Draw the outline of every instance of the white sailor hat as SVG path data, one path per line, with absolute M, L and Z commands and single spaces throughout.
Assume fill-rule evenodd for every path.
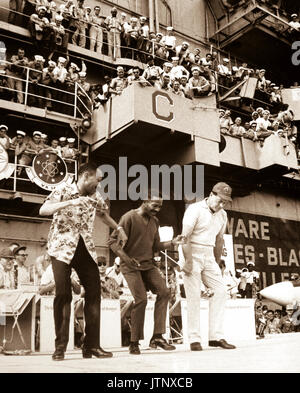
M 181 45 L 185 45 L 189 46 L 189 43 L 185 41 L 181 43 L 183 44 Z
M 76 63 L 72 62 L 71 61 L 70 65 L 71 68 L 75 68 L 78 72 L 79 70 L 79 68 Z
M 169 67 L 173 68 L 173 64 L 169 62 L 165 62 L 163 65 L 163 66 L 168 67 Z
M 37 10 L 38 11 L 42 10 L 47 11 L 47 8 L 44 6 L 42 5 L 38 7 Z
M 82 71 L 78 73 L 79 77 L 86 77 L 86 72 L 84 71 Z
M 163 34 L 159 32 L 155 35 L 157 36 L 161 36 L 162 38 Z
M 123 70 L 124 72 L 124 68 L 122 66 L 118 66 L 117 69 L 117 71 L 119 71 Z
M 8 128 L 6 125 L 2 124 L 1 126 L 0 124 L 0 129 L 3 129 L 4 128 L 7 132 Z
M 66 137 L 61 137 L 60 136 L 59 141 L 62 141 L 60 142 L 66 141 Z
M 290 16 L 293 18 L 299 16 L 295 13 Z
M 38 61 L 45 62 L 45 58 L 44 60 L 43 56 L 39 55 L 35 55 L 34 58 L 37 62 Z
M 67 138 L 67 141 L 70 143 L 74 143 L 75 142 L 75 138 Z
M 139 20 L 135 17 L 131 17 L 130 20 L 132 22 L 136 22 Z
M 56 14 L 55 19 L 55 20 L 62 21 L 64 19 L 62 15 L 58 14 Z
M 227 62 L 228 64 L 229 60 L 228 58 L 227 58 L 223 58 L 223 62 Z
M 173 29 L 173 27 L 169 26 L 165 29 L 168 31 L 172 31 Z
M 225 114 L 225 111 L 222 107 L 221 109 L 220 107 L 219 112 L 223 112 L 222 113 L 224 112 Z
M 48 66 L 56 67 L 56 63 L 54 61 L 50 60 L 48 62 Z
M 44 139 L 48 138 L 48 135 L 47 134 L 43 134 L 42 132 L 41 138 Z
M 122 12 L 121 15 L 122 16 L 126 17 L 128 15 L 126 13 Z
M 274 86 L 273 89 L 275 90 L 279 90 L 279 87 L 278 86 Z
M 86 6 L 85 8 L 87 11 L 87 9 L 91 10 L 91 7 L 90 6 Z
M 21 130 L 17 130 L 16 133 L 16 134 L 21 136 L 24 137 L 26 136 L 26 133 L 25 132 Z
M 247 263 L 247 267 L 248 266 L 250 265 L 255 266 L 255 263 L 251 261 Z
M 142 16 L 140 17 L 140 21 L 145 21 L 148 19 L 146 17 Z
M 260 107 L 259 106 L 256 110 L 257 112 L 260 111 L 264 111 L 264 108 Z
M 260 69 L 259 72 L 266 72 L 266 70 L 264 69 Z
M 33 134 L 33 136 L 40 136 L 41 138 L 42 134 L 40 131 L 34 131 Z
M 196 70 L 200 71 L 200 67 L 198 66 L 193 66 L 191 69 L 191 71 Z
M 177 56 L 173 57 L 170 59 L 173 61 L 179 61 L 179 57 L 175 57 Z
M 67 62 L 66 61 L 66 58 L 65 58 L 61 56 L 59 57 L 58 58 L 58 62 L 63 63 Z
M 237 66 L 233 66 L 232 69 L 232 71 L 238 71 L 238 67 Z

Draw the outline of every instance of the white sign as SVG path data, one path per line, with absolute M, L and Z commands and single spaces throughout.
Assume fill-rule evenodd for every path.
M 114 348 L 122 346 L 121 339 L 121 323 L 120 300 L 118 299 L 102 299 L 101 302 L 100 330 L 100 345 L 105 348 Z

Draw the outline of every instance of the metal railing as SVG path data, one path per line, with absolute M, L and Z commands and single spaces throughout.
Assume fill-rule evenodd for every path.
M 8 152 L 9 161 L 12 161 L 12 157 L 14 162 L 9 162 L 10 165 L 14 165 L 14 169 L 12 175 L 6 179 L 2 179 L 0 184 L 0 190 L 15 192 L 24 192 L 28 188 L 24 187 L 24 183 L 32 184 L 31 179 L 27 176 L 26 167 L 27 168 L 31 168 L 31 165 L 26 165 L 18 163 L 20 157 L 15 154 L 15 149 L 9 147 Z M 72 175 L 77 181 L 78 165 L 78 160 L 70 159 L 66 158 L 62 158 L 66 165 L 67 166 L 68 174 Z M 22 154 L 24 153 L 29 156 L 32 156 L 32 162 L 36 155 L 25 150 Z M 10 179 L 13 182 L 9 182 Z M 23 173 L 26 174 L 24 177 Z
M 11 95 L 21 95 L 22 97 L 20 104 L 24 104 L 25 107 L 30 106 L 41 108 L 47 108 L 47 110 L 52 111 L 52 106 L 57 109 L 57 112 L 76 118 L 83 118 L 86 113 L 92 116 L 92 103 L 91 99 L 79 83 L 75 82 L 71 83 L 68 88 L 68 82 L 65 82 L 66 89 L 59 89 L 53 86 L 40 83 L 34 83 L 31 79 L 30 72 L 40 73 L 42 76 L 43 71 L 24 66 L 17 66 L 24 69 L 25 79 L 10 70 L 6 73 L 0 75 L 0 80 L 7 82 L 1 84 L 0 90 L 9 93 L 5 96 L 4 94 L 0 94 L 0 98 L 8 100 L 11 100 Z M 21 82 L 22 86 L 22 91 L 15 86 L 15 82 Z M 14 64 L 6 61 L 6 65 L 10 66 Z M 57 99 L 62 97 L 65 99 Z M 10 87 L 12 84 L 14 88 Z

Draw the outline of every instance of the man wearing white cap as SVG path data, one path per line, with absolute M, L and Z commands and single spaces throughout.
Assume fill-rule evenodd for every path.
M 103 41 L 103 37 L 104 19 L 100 14 L 101 9 L 98 5 L 94 7 L 94 12 L 91 19 L 90 38 L 90 50 L 93 51 L 97 52 L 98 54 L 102 54 Z
M 231 72 L 228 66 L 229 64 L 229 59 L 227 58 L 223 58 L 222 64 L 219 64 L 218 67 L 218 73 L 223 76 L 230 76 L 231 74 Z
M 162 39 L 162 44 L 164 44 L 168 51 L 168 59 L 171 60 L 171 58 L 175 56 L 176 38 L 173 34 L 173 27 L 169 26 L 168 26 L 166 30 L 167 30 L 166 34 Z
M 17 149 L 16 148 L 16 146 L 24 141 L 24 139 L 26 135 L 26 133 L 25 132 L 21 130 L 17 130 L 16 132 L 16 136 L 14 137 L 13 138 L 11 142 L 11 148 Z
M 50 23 L 51 28 L 53 32 L 53 45 L 52 52 L 57 51 L 58 53 L 65 52 L 65 48 L 63 48 L 65 31 L 64 27 L 62 24 L 63 19 L 64 19 L 62 15 L 58 14 L 56 14 L 53 22 Z M 50 57 L 53 58 L 53 56 Z
M 296 30 L 296 31 L 300 31 L 300 24 L 298 20 L 296 19 L 298 19 L 298 15 L 294 13 L 294 14 L 291 15 L 291 22 L 290 20 L 289 24 L 291 27 L 290 32 L 292 32 Z
M 120 95 L 124 89 L 128 86 L 128 81 L 126 77 L 125 78 L 125 73 L 123 67 L 119 66 L 118 68 L 117 66 L 117 77 L 113 78 L 110 85 L 110 91 L 113 97 L 117 95 Z
M 38 53 L 42 53 L 46 55 L 46 51 L 48 48 L 50 37 L 51 30 L 49 21 L 46 16 L 47 8 L 43 6 L 39 6 L 36 13 L 32 14 L 28 23 L 28 28 L 30 32 L 35 47 Z
M 88 99 L 91 86 L 89 82 L 87 82 L 86 77 L 86 71 L 82 71 L 78 73 L 79 77 L 78 84 L 80 86 L 77 93 L 83 103 L 83 105 L 79 100 L 78 105 L 79 109 L 83 115 L 87 114 L 89 112 L 87 111 L 91 109 L 91 100 Z
M 254 262 L 248 262 L 247 265 L 247 271 L 245 271 L 241 273 L 241 277 L 245 278 L 246 287 L 245 285 L 244 296 L 241 297 L 251 298 L 255 298 L 256 297 L 257 287 L 259 283 L 259 273 L 254 270 L 254 266 L 255 266 Z
M 55 97 L 54 90 L 48 87 L 52 87 L 52 88 L 56 87 L 56 85 L 57 75 L 55 71 L 56 65 L 57 64 L 53 61 L 49 60 L 48 62 L 48 66 L 43 69 L 41 84 L 45 86 L 44 88 L 43 86 L 43 95 L 47 98 L 45 103 L 45 107 L 48 109 L 52 109 L 52 102 L 51 100 L 54 94 Z
M 39 154 L 44 147 L 44 146 L 41 139 L 42 133 L 43 132 L 38 131 L 34 131 L 33 134 L 33 138 L 29 140 L 28 145 L 28 149 L 26 150 L 32 154 Z
M 68 70 L 67 72 L 66 65 L 67 61 L 65 57 L 60 56 L 57 61 L 57 65 L 53 71 L 56 76 L 56 88 L 60 90 L 56 91 L 58 90 L 53 91 L 53 98 L 60 102 L 53 103 L 54 109 L 55 110 L 65 113 L 66 109 L 66 106 L 62 104 L 67 101 L 66 100 L 66 95 L 65 91 L 67 90 L 66 81 Z
M 48 143 L 48 135 L 43 133 L 42 132 L 41 139 L 41 143 L 43 144 L 43 148 L 46 149 L 50 148 L 50 145 Z
M 146 24 L 147 18 L 143 16 L 141 16 L 139 22 L 140 22 L 139 33 L 137 41 L 137 49 L 141 51 L 145 51 L 146 49 L 146 44 L 149 38 L 149 26 L 150 25 Z
M 74 160 L 78 158 L 79 152 L 74 146 L 75 140 L 75 138 L 69 137 L 71 138 L 67 138 L 67 142 L 69 143 L 62 147 L 62 157 L 67 159 L 71 159 Z
M 144 71 L 142 75 L 142 77 L 146 80 L 152 85 L 154 85 L 155 82 L 159 80 L 161 75 L 162 75 L 163 71 L 159 66 L 154 65 L 154 60 L 152 56 L 148 58 L 147 66 Z
M 28 147 L 28 141 L 26 138 L 26 134 L 25 132 L 21 130 L 17 130 L 16 133 L 16 137 L 14 137 L 12 141 L 12 145 L 15 149 L 15 156 L 16 154 L 18 164 L 23 165 L 28 165 L 31 163 L 32 159 L 30 155 L 25 153 Z M 17 167 L 17 172 L 18 176 L 20 175 L 22 171 L 22 167 Z
M 8 78 L 7 80 L 9 88 L 17 91 L 17 102 L 22 104 L 24 100 L 22 90 L 23 92 L 23 82 L 24 81 L 20 80 L 25 78 L 25 68 L 29 62 L 27 57 L 25 57 L 25 51 L 23 48 L 19 48 L 17 54 L 11 56 L 9 68 L 6 73 L 14 77 L 15 78 Z
M 84 5 L 84 0 L 78 0 L 77 5 L 74 9 L 74 13 L 76 30 L 75 31 L 72 38 L 72 43 L 79 46 L 84 48 L 86 43 L 86 30 L 87 26 L 86 15 L 86 10 L 83 5 Z M 78 43 L 77 42 L 78 39 Z
M 28 106 L 36 106 L 42 108 L 43 106 L 43 98 L 42 100 L 43 89 L 40 84 L 42 77 L 43 67 L 45 60 L 42 55 L 35 55 L 33 61 L 29 62 L 28 66 L 30 69 L 28 74 L 30 82 L 28 86 Z
M 1 126 L 0 124 L 0 144 L 5 150 L 9 149 L 11 142 L 11 141 L 7 134 L 8 128 L 6 125 L 2 124 Z
M 179 57 L 172 57 L 172 64 L 173 66 L 170 72 L 171 77 L 171 81 L 178 80 L 183 76 L 186 76 L 189 80 L 189 73 L 185 67 L 181 65 L 179 65 Z
M 201 75 L 200 74 L 200 68 L 197 66 L 193 66 L 191 70 L 192 72 L 192 76 L 189 80 L 189 86 L 191 93 L 193 97 L 200 97 L 206 95 L 210 92 L 211 87 L 209 82 L 206 78 Z
M 126 33 L 124 34 L 125 42 L 126 47 L 136 49 L 137 47 L 137 41 L 139 36 L 139 32 L 138 19 L 135 17 L 131 17 L 130 20 L 130 27 L 128 28 Z M 130 57 L 132 57 L 132 54 L 129 52 Z
M 224 240 L 222 239 L 226 229 L 227 219 L 227 215 L 224 208 L 228 202 L 232 201 L 231 196 L 232 189 L 229 185 L 223 182 L 219 182 L 213 187 L 209 197 L 199 202 L 193 203 L 186 209 L 183 220 L 183 224 L 182 235 L 186 237 L 187 243 L 182 246 L 185 261 L 182 267 L 184 274 L 184 283 L 187 305 L 188 336 L 190 344 L 191 351 L 201 351 L 200 310 L 201 284 L 203 284 L 214 292 L 213 296 L 209 298 L 209 346 L 220 347 L 226 349 L 233 349 L 236 347 L 227 343 L 224 338 L 224 316 L 226 300 L 226 290 L 219 265 L 222 255 Z
M 108 56 L 109 56 L 115 59 L 121 57 L 121 48 L 120 50 L 121 42 L 121 33 L 122 27 L 119 18 L 117 18 L 117 10 L 114 6 L 111 10 L 111 15 L 106 17 L 105 24 L 106 28 L 108 32 L 107 34 L 108 46 Z

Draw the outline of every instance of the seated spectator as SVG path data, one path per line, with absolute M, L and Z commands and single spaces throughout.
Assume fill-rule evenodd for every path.
M 62 157 L 62 150 L 67 144 L 67 138 L 62 136 L 62 137 L 59 138 L 59 146 L 56 148 L 60 149 L 61 155 Z
M 110 276 L 107 275 L 107 265 L 105 256 L 101 256 L 97 258 L 98 267 L 100 276 L 101 288 L 101 298 L 118 299 L 123 292 L 122 287 L 121 289 L 121 284 L 118 283 L 112 272 Z
M 179 96 L 184 97 L 185 97 L 185 95 L 181 88 L 180 82 L 178 80 L 174 80 L 172 83 L 172 93 Z
M 28 23 L 28 28 L 32 37 L 34 46 L 38 53 L 41 53 L 47 57 L 49 50 L 49 46 L 51 38 L 51 33 L 50 22 L 46 17 L 46 13 L 47 9 L 43 6 L 37 7 L 37 12 L 32 14 Z
M 142 75 L 142 77 L 146 80 L 153 86 L 155 83 L 155 82 L 159 81 L 162 74 L 163 74 L 163 70 L 158 66 L 154 65 L 154 59 L 151 57 L 148 61 L 147 66 L 144 71 Z
M 191 99 L 192 97 L 192 96 L 188 82 L 188 78 L 185 75 L 180 78 L 180 85 L 181 89 L 183 92 L 185 97 Z
M 156 36 L 156 42 L 154 48 L 155 52 L 155 56 L 159 58 L 160 59 L 156 59 L 157 61 L 156 65 L 161 65 L 161 62 L 166 59 L 167 59 L 168 55 L 168 51 L 163 41 L 163 34 L 161 33 L 157 33 Z
M 155 87 L 158 89 L 166 91 L 171 91 L 170 84 L 171 81 L 170 74 L 166 73 L 163 73 L 160 80 L 155 83 Z
M 236 73 L 235 74 L 235 78 L 237 81 L 241 81 L 249 77 L 249 73 L 250 69 L 248 67 L 247 63 L 242 63 L 242 65 L 238 67 L 238 69 Z
M 172 81 L 177 80 L 179 81 L 182 76 L 186 76 L 188 80 L 189 78 L 189 73 L 185 67 L 181 65 L 179 65 L 179 57 L 172 57 L 172 64 L 173 66 L 170 71 L 171 79 Z
M 41 137 L 41 141 L 44 147 L 44 149 L 46 149 L 50 147 L 48 144 L 48 135 L 46 134 L 42 134 Z
M 14 256 L 12 251 L 7 247 L 0 249 L 0 289 L 7 289 L 11 290 L 15 289 L 15 285 L 14 266 L 13 260 Z
M 277 319 L 275 319 L 273 310 L 268 310 L 266 316 L 266 326 L 264 332 L 264 334 L 276 334 L 281 333 L 281 330 L 279 328 L 279 324 Z
M 41 55 L 35 55 L 33 61 L 29 62 L 28 66 L 30 68 L 28 76 L 29 81 L 28 88 L 28 106 L 36 106 L 42 108 L 43 106 L 43 100 L 42 96 L 43 92 L 43 88 L 40 84 L 42 79 L 43 71 L 43 67 L 45 60 Z
M 125 76 L 124 68 L 120 66 L 118 67 L 117 68 L 117 77 L 113 78 L 110 85 L 110 90 L 112 97 L 116 96 L 117 95 L 121 95 L 123 90 L 127 87 L 128 83 L 128 81 L 126 77 Z
M 13 149 L 16 149 L 17 145 L 22 144 L 24 141 L 25 136 L 26 138 L 26 133 L 24 131 L 18 130 L 16 132 L 16 136 L 13 137 L 11 141 L 11 146 L 9 146 Z
M 176 42 L 176 38 L 173 34 L 173 27 L 169 26 L 168 26 L 166 30 L 166 34 L 167 35 L 163 36 L 161 43 L 164 44 L 164 45 L 168 52 L 167 57 L 170 61 L 173 56 L 174 58 L 175 52 Z
M 173 67 L 173 64 L 169 62 L 165 62 L 163 65 L 163 69 L 164 73 L 169 74 L 171 78 L 171 75 L 170 73 Z
M 242 119 L 239 117 L 237 117 L 234 122 L 234 124 L 230 126 L 229 131 L 229 132 L 232 136 L 236 136 L 240 137 L 244 136 L 245 130 L 245 128 L 241 125 L 242 123 Z
M 79 155 L 79 150 L 74 146 L 75 142 L 75 138 L 67 138 L 68 145 L 67 143 L 61 150 L 62 154 L 62 158 L 75 160 L 78 159 Z
M 108 101 L 111 96 L 110 87 L 111 79 L 112 78 L 108 76 L 104 76 L 104 79 L 105 83 L 101 86 L 99 94 L 98 94 L 94 100 L 93 107 L 95 109 L 97 109 L 99 105 L 100 104 L 96 104 L 99 103 L 102 105 L 103 105 Z
M 189 53 L 190 55 L 189 48 L 189 44 L 188 42 L 184 42 L 180 45 L 176 46 L 175 50 L 176 56 L 177 57 L 179 58 L 179 63 L 177 64 L 184 66 L 182 67 L 187 67 L 189 63 Z
M 18 93 L 12 92 L 12 100 L 17 102 L 23 104 L 24 100 L 23 93 L 23 80 L 26 75 L 26 71 L 25 67 L 27 66 L 29 62 L 27 57 L 25 57 L 25 51 L 23 48 L 19 48 L 17 54 L 12 56 L 10 60 L 11 63 L 8 68 L 6 74 L 13 77 L 7 79 L 8 87 L 11 89 L 16 91 Z M 17 96 L 17 100 L 15 99 L 15 95 Z
M 294 310 L 293 305 L 287 305 L 286 308 L 286 315 L 281 318 L 279 322 L 279 328 L 282 333 L 290 333 L 295 331 L 294 319 L 293 316 Z
M 61 157 L 62 155 L 61 146 L 59 145 L 59 141 L 57 139 L 53 139 L 51 142 L 50 147 L 51 151 L 53 151 L 53 152 Z
M 203 96 L 208 95 L 211 89 L 211 85 L 207 79 L 200 75 L 200 69 L 198 66 L 194 66 L 191 70 L 192 72 L 192 76 L 189 80 L 189 87 L 191 91 L 192 97 L 197 98 Z
M 195 48 L 194 51 L 189 53 L 189 62 L 192 64 L 198 64 L 195 57 L 199 58 L 199 60 L 201 60 L 200 53 L 201 55 L 201 50 L 199 48 Z
M 46 98 L 45 102 L 44 107 L 50 110 L 52 109 L 52 99 L 55 94 L 54 90 L 50 89 L 56 87 L 56 83 L 58 74 L 55 72 L 56 64 L 54 61 L 50 60 L 48 62 L 48 67 L 44 67 L 41 80 L 42 90 L 42 95 Z
M 246 122 L 244 125 L 245 132 L 244 133 L 243 137 L 249 139 L 253 140 L 253 141 L 257 139 L 256 132 L 256 127 L 257 125 L 254 121 L 253 125 L 253 129 L 249 122 Z
M 6 150 L 8 150 L 10 147 L 11 141 L 7 134 L 8 128 L 6 125 L 2 124 L 1 126 L 0 124 L 0 145 Z
M 132 72 L 128 77 L 128 85 L 130 85 L 134 83 L 138 83 L 140 86 L 144 87 L 148 85 L 149 87 L 150 83 L 145 80 L 141 75 L 140 77 L 140 71 L 138 67 L 134 67 L 132 70 Z
M 30 284 L 31 278 L 30 272 L 30 268 L 26 265 L 26 260 L 28 255 L 26 252 L 27 247 L 23 246 L 20 246 L 14 250 L 14 263 L 15 269 L 17 273 L 15 279 L 16 279 L 16 283 L 15 283 L 17 288 L 24 284 Z
M 39 293 L 41 296 L 50 295 L 54 295 L 55 293 L 55 284 L 53 271 L 52 266 L 52 264 L 49 264 L 42 276 L 39 288 Z M 72 289 L 75 294 L 80 294 L 81 288 L 80 284 L 79 279 L 75 271 L 73 270 L 70 277 L 71 281 L 71 285 Z

